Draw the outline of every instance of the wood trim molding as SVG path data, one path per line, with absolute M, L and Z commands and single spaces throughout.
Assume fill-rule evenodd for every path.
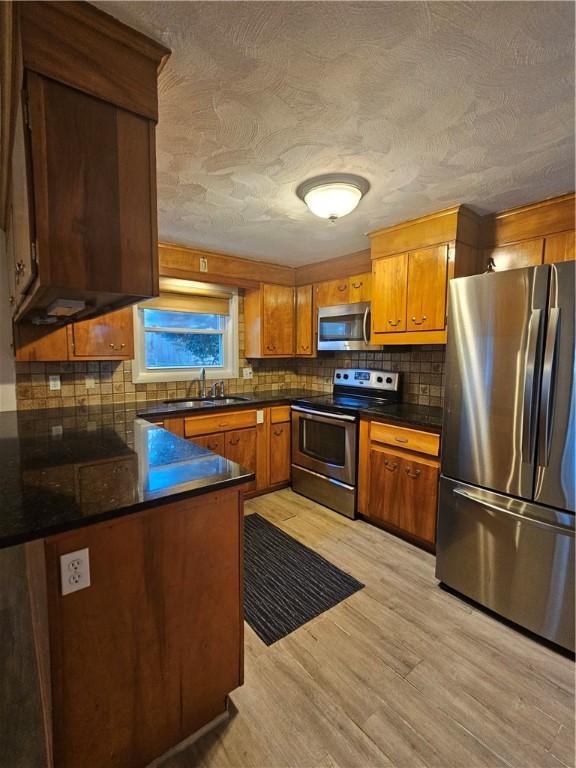
M 362 273 L 371 272 L 371 268 L 370 249 L 363 250 L 295 268 L 295 285 L 299 286 L 325 281 L 328 274 L 331 279 L 339 279 Z
M 15 116 L 17 111 L 17 102 L 22 74 L 21 56 L 19 54 L 17 27 L 17 16 L 14 12 L 14 5 L 10 2 L 1 2 L 0 7 L 0 229 L 5 230 L 8 204 L 8 189 L 10 181 L 10 161 L 14 137 Z
M 171 52 L 163 45 L 120 22 L 108 14 L 85 2 L 42 2 L 32 1 L 14 3 L 20 21 L 24 67 L 153 120 L 158 121 L 157 90 L 157 76 Z
M 159 253 L 160 276 L 211 282 L 248 288 L 258 287 L 262 282 L 290 286 L 294 286 L 294 269 L 286 266 L 234 256 L 218 252 L 183 246 L 164 242 L 159 242 Z M 207 270 L 200 270 L 201 259 L 206 259 Z
M 483 248 L 490 248 L 545 236 L 575 229 L 576 197 L 575 192 L 566 194 L 535 203 L 510 209 L 485 216 L 482 220 L 481 233 L 481 240 Z

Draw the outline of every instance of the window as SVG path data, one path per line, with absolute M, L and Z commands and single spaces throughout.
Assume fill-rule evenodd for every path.
M 135 310 L 135 358 L 133 366 L 133 379 L 136 383 L 194 379 L 199 376 L 201 368 L 205 368 L 207 378 L 229 378 L 238 376 L 237 294 L 217 292 L 217 287 L 183 281 L 171 280 L 171 292 L 161 292 L 160 297 L 141 304 Z M 176 293 L 174 283 L 181 283 L 187 293 Z

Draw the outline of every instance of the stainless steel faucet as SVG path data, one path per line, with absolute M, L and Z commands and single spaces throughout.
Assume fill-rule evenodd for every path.
M 199 397 L 203 398 L 207 398 L 206 383 L 206 370 L 203 366 L 200 373 L 199 384 Z

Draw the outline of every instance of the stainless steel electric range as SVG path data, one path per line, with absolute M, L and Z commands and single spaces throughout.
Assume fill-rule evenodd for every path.
M 356 517 L 356 494 L 358 447 L 358 428 L 360 411 L 371 407 L 398 402 L 400 394 L 400 379 L 398 373 L 364 369 L 337 369 L 334 374 L 332 394 L 314 396 L 297 400 L 292 405 L 292 484 L 293 490 L 351 518 Z

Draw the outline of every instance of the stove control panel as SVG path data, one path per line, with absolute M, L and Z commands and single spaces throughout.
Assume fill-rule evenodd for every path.
M 337 386 L 342 386 L 395 392 L 399 391 L 399 373 L 367 369 L 337 369 L 334 374 L 333 383 Z

